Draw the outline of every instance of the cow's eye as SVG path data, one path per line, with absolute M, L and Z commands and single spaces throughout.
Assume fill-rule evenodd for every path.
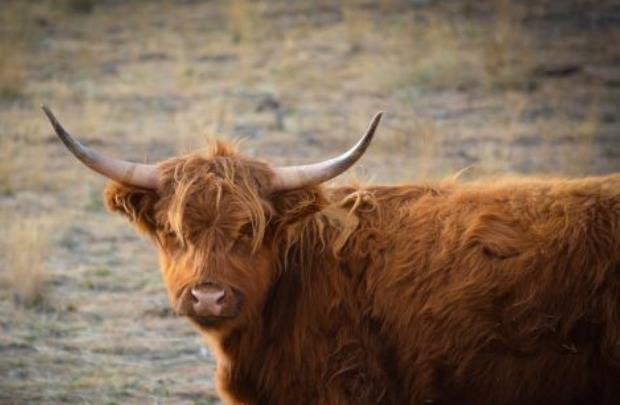
M 158 234 L 158 238 L 163 246 L 168 248 L 168 249 L 176 251 L 180 248 L 181 244 L 176 234 L 172 231 L 168 229 L 161 229 Z
M 179 243 L 179 239 L 175 233 L 173 232 L 166 232 L 165 237 L 167 242 L 173 244 L 177 244 Z
M 250 239 L 253 235 L 253 228 L 251 224 L 252 223 L 245 223 L 239 230 L 239 236 L 242 237 L 250 237 Z

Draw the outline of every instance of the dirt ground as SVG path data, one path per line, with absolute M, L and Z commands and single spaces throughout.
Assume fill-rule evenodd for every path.
M 170 310 L 153 246 L 121 219 L 106 212 L 100 195 L 106 182 L 77 163 L 55 137 L 38 106 L 48 104 L 67 128 L 88 144 L 108 154 L 132 160 L 153 162 L 206 145 L 207 137 L 243 138 L 241 151 L 277 164 L 303 163 L 331 156 L 354 142 L 377 110 L 386 111 L 375 142 L 356 169 L 338 181 L 390 183 L 437 180 L 465 169 L 463 180 L 505 175 L 584 176 L 620 172 L 620 3 L 612 1 L 457 1 L 411 0 L 353 1 L 147 1 L 139 2 L 70 0 L 62 1 L 4 1 L 0 13 L 0 297 L 0 403 L 219 403 L 213 386 L 214 358 L 195 331 Z

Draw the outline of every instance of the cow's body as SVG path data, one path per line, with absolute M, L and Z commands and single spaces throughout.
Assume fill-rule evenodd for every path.
M 357 274 L 354 288 L 359 294 L 356 309 L 384 343 L 393 384 L 400 389 L 400 403 L 517 404 L 546 403 L 615 403 L 620 397 L 620 202 L 620 175 L 599 178 L 568 181 L 524 179 L 473 185 L 448 184 L 436 187 L 419 186 L 369 189 L 371 204 L 361 205 L 356 211 L 361 223 L 345 246 L 343 260 L 338 271 Z
M 277 274 L 252 316 L 211 328 L 196 321 L 217 353 L 219 389 L 230 402 L 277 404 L 453 403 L 458 404 L 615 403 L 620 393 L 620 175 L 580 180 L 512 180 L 475 184 L 418 185 L 390 187 L 310 189 L 281 194 L 271 201 L 278 218 L 289 218 L 291 223 L 266 225 L 267 245 L 272 255 L 267 273 Z
M 620 396 L 620 174 L 577 180 L 516 179 L 483 183 L 368 187 L 323 188 L 315 185 L 349 168 L 367 148 L 381 115 L 376 116 L 364 137 L 344 155 L 318 164 L 280 168 L 240 155 L 228 145 L 216 141 L 207 153 L 194 153 L 152 165 L 138 165 L 101 156 L 73 140 L 48 109 L 44 110 L 64 144 L 89 167 L 117 181 L 106 188 L 107 207 L 124 215 L 152 238 L 159 252 L 164 278 L 173 308 L 190 319 L 207 337 L 218 358 L 218 387 L 223 397 L 233 403 L 272 404 L 616 404 Z

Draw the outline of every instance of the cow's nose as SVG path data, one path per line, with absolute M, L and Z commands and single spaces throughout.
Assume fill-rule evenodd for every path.
M 225 288 L 211 284 L 202 284 L 192 288 L 191 293 L 194 299 L 193 308 L 196 314 L 200 316 L 222 316 L 227 315 L 227 292 Z

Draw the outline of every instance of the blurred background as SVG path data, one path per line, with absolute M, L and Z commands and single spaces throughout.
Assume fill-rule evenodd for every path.
M 620 171 L 620 2 L 603 0 L 439 1 L 432 0 L 298 1 L 166 1 L 74 0 L 2 1 L 0 9 L 0 316 L 0 403 L 218 403 L 213 386 L 214 359 L 193 329 L 170 311 L 153 247 L 120 218 L 105 213 L 101 196 L 105 181 L 81 166 L 59 143 L 38 106 L 48 104 L 68 129 L 95 148 L 113 156 L 149 163 L 205 146 L 209 137 L 243 138 L 242 152 L 279 164 L 309 162 L 336 154 L 359 138 L 376 110 L 386 111 L 375 141 L 357 168 L 338 182 L 357 180 L 376 183 L 437 180 L 467 168 L 463 180 L 517 174 L 552 176 L 586 176 Z

